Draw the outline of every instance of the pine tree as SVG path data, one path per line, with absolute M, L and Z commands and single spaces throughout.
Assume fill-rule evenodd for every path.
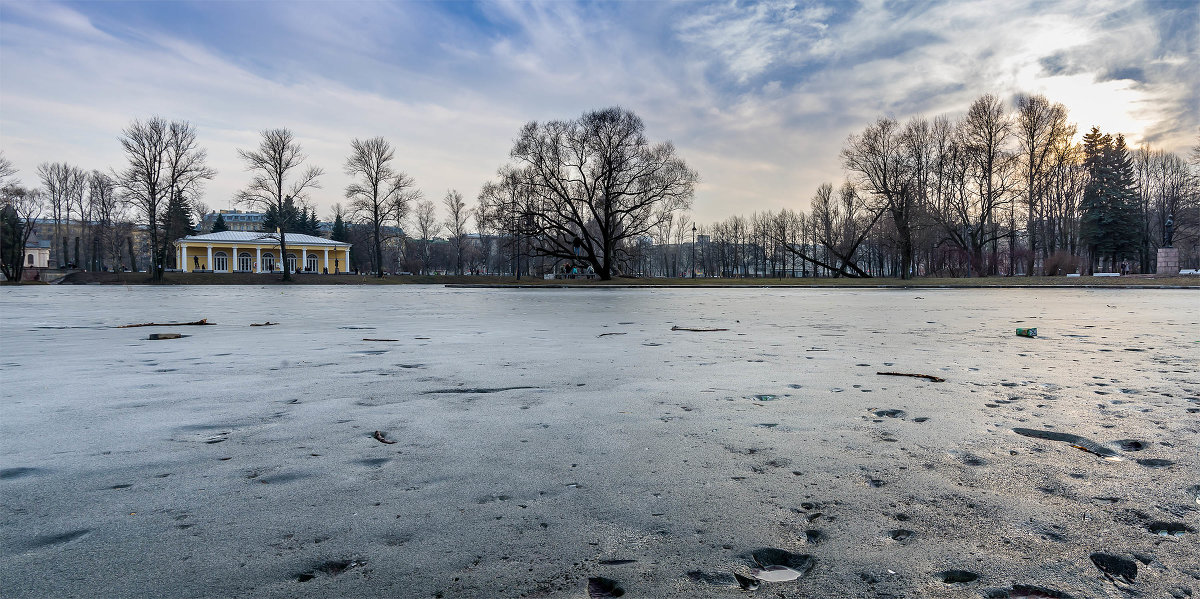
M 1138 216 L 1137 186 L 1133 163 L 1123 136 L 1118 135 L 1115 139 L 1094 127 L 1083 139 L 1084 163 L 1088 178 L 1081 207 L 1080 237 L 1089 250 L 1093 269 L 1100 256 L 1109 256 L 1114 268 L 1120 259 L 1137 250 Z
M 273 206 L 267 209 L 264 215 L 264 219 L 261 226 L 262 231 L 271 233 L 275 232 L 277 228 L 282 230 L 286 233 L 290 233 L 299 232 L 296 226 L 301 224 L 301 211 L 290 197 L 283 202 L 282 209 L 278 210 Z
M 229 230 L 229 228 L 223 217 L 223 214 L 219 213 L 217 217 L 214 222 L 212 229 L 212 233 L 224 232 Z
M 197 231 L 191 219 L 191 206 L 185 197 L 176 194 L 168 200 L 166 211 L 163 213 L 162 222 L 163 238 L 169 242 L 190 235 L 195 235 Z M 175 259 L 175 252 L 166 252 L 166 260 L 173 265 Z M 181 266 L 176 264 L 175 269 Z
M 331 241 L 347 242 L 349 239 L 348 231 L 341 214 L 336 214 L 331 233 Z

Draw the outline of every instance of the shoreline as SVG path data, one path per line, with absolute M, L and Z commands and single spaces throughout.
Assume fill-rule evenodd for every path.
M 1044 277 L 928 278 L 905 280 L 885 278 L 857 279 L 812 278 L 714 279 L 662 278 L 649 279 L 619 278 L 608 281 L 593 280 L 529 279 L 518 280 L 510 276 L 407 275 L 378 278 L 365 275 L 328 275 L 300 274 L 290 283 L 283 282 L 279 275 L 192 273 L 166 273 L 162 286 L 182 285 L 221 286 L 238 285 L 439 285 L 451 288 L 471 289 L 594 288 L 637 289 L 699 288 L 708 289 L 740 288 L 899 289 L 1010 289 L 1033 288 L 1068 289 L 1200 289 L 1200 277 L 1141 275 L 1118 277 Z M 66 285 L 152 285 L 146 273 L 106 273 L 79 272 L 69 274 L 53 284 Z M 52 284 L 41 282 L 23 282 L 18 285 Z

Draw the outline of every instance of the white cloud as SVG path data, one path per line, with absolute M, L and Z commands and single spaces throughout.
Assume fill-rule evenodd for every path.
M 574 117 L 586 110 L 620 103 L 644 117 L 652 140 L 671 139 L 702 177 L 694 212 L 702 223 L 757 210 L 805 206 L 818 184 L 842 179 L 837 155 L 846 137 L 884 113 L 898 117 L 961 111 L 982 93 L 1040 92 L 1067 105 L 1082 129 L 1094 124 L 1176 150 L 1190 144 L 1200 118 L 1193 76 L 1197 68 L 1185 49 L 1158 50 L 1154 12 L 1119 1 L 1103 5 L 1079 0 L 1044 6 L 1031 2 L 934 2 L 903 14 L 880 2 L 855 6 L 842 3 L 591 4 L 503 2 L 480 5 L 470 18 L 440 10 L 444 5 L 359 3 L 303 3 L 276 21 L 259 24 L 264 39 L 225 40 L 171 27 L 140 30 L 98 24 L 80 11 L 53 4 L 6 4 L 0 19 L 0 145 L 29 181 L 38 162 L 66 160 L 92 169 L 120 165 L 116 135 L 130 120 L 155 114 L 194 122 L 219 174 L 209 187 L 207 204 L 222 207 L 247 178 L 236 158 L 236 148 L 253 146 L 261 128 L 291 127 L 326 174 L 316 199 L 323 208 L 339 200 L 347 181 L 341 170 L 350 138 L 383 135 L 398 147 L 397 160 L 435 200 L 452 186 L 470 197 L 506 158 L 512 140 L 523 121 Z M 1104 74 L 1131 64 L 1142 66 L 1143 80 L 1105 80 Z M 1048 73 L 1045 61 L 1055 55 L 1070 71 Z M 258 18 L 271 13 L 251 4 L 236 6 Z

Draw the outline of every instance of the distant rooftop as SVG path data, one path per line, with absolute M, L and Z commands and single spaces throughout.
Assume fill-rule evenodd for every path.
M 182 238 L 176 242 L 191 243 L 269 243 L 277 241 L 274 233 L 269 233 L 250 231 L 227 231 L 200 235 L 193 235 Z M 299 233 L 286 233 L 285 241 L 292 244 L 315 245 L 323 245 L 337 247 L 349 247 L 351 244 Z

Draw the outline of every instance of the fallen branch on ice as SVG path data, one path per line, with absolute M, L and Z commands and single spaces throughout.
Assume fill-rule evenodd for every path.
M 933 375 L 913 373 L 885 372 L 877 372 L 878 375 L 901 376 L 927 379 L 932 382 L 945 382 L 945 378 L 938 377 Z

